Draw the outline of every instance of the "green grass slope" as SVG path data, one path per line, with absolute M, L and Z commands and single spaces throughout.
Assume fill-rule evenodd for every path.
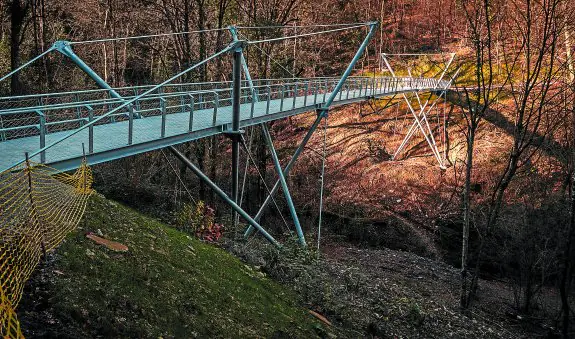
M 79 231 L 71 234 L 35 275 L 28 286 L 18 312 L 27 337 L 140 337 L 144 338 L 173 337 L 300 337 L 305 338 L 328 335 L 325 328 L 303 308 L 299 307 L 296 295 L 221 249 L 200 242 L 183 233 L 142 215 L 131 209 L 96 195 L 90 201 L 85 222 L 81 223 Z M 114 252 L 85 238 L 86 231 L 96 232 L 99 228 L 105 238 L 123 243 L 129 247 L 128 253 Z

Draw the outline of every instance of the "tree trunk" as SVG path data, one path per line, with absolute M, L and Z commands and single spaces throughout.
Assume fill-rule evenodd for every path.
M 24 0 L 12 0 L 9 5 L 10 21 L 11 32 L 10 35 L 10 58 L 11 70 L 14 70 L 20 66 L 20 50 L 23 39 L 23 33 L 24 21 L 30 5 Z M 23 89 L 19 77 L 19 73 L 16 73 L 11 76 L 11 95 L 17 95 L 22 94 Z
M 567 239 L 562 257 L 563 264 L 559 289 L 560 291 L 562 318 L 562 334 L 564 338 L 569 338 L 570 316 L 569 294 L 573 271 L 571 260 L 573 248 L 573 241 L 575 237 L 575 169 L 575 148 L 572 143 L 571 165 L 570 168 L 571 173 L 569 185 L 570 205 L 570 219 Z M 573 91 L 575 84 L 575 65 L 571 51 L 571 47 L 570 26 L 565 21 L 565 44 L 567 55 L 567 60 L 570 85 Z M 572 137 L 575 137 L 575 103 L 570 106 L 572 122 Z
M 467 142 L 467 152 L 465 178 L 465 185 L 463 195 L 463 228 L 462 243 L 461 266 L 461 277 L 460 300 L 460 305 L 462 309 L 466 309 L 469 305 L 468 280 L 468 267 L 469 239 L 469 233 L 471 221 L 471 207 L 470 194 L 473 165 L 473 155 L 475 135 L 475 129 L 472 125 L 470 129 Z

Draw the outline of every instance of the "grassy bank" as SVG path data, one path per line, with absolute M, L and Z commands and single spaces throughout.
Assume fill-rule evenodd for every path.
M 183 233 L 100 196 L 94 196 L 89 204 L 85 222 L 46 261 L 31 280 L 18 311 L 27 337 L 204 337 L 310 337 L 327 335 L 326 329 L 302 307 L 294 294 L 219 248 L 198 241 Z M 114 252 L 85 238 L 85 233 L 99 231 L 108 239 L 127 245 L 130 250 L 125 253 Z

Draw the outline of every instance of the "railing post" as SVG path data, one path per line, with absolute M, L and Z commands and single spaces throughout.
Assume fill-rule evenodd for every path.
M 283 110 L 284 101 L 285 93 L 285 84 L 282 84 L 281 89 L 280 106 L 280 110 L 278 111 L 282 112 Z
M 254 116 L 255 106 L 255 102 L 260 100 L 259 99 L 258 97 L 259 95 L 259 88 L 253 88 L 253 90 L 251 92 L 252 96 L 250 112 L 250 117 L 253 118 Z
M 92 124 L 88 127 L 89 143 L 88 141 L 89 154 L 92 154 L 94 151 L 94 131 L 93 124 Z M 85 106 L 88 108 L 88 116 L 89 122 L 92 122 L 94 118 L 94 114 L 92 106 L 88 105 Z
M 194 107 L 194 96 L 191 94 L 189 94 L 190 99 L 189 112 L 189 131 L 190 133 L 193 129 L 193 125 Z
M 130 104 L 128 107 L 129 111 L 129 121 L 128 140 L 128 145 L 132 145 L 133 143 L 133 128 L 134 110 L 134 106 Z M 163 122 L 162 122 L 163 124 L 165 123 Z
M 163 138 L 165 137 L 166 127 L 166 101 L 164 98 L 160 98 L 161 119 L 161 138 Z
M 326 97 L 328 89 L 328 81 L 326 78 L 325 83 L 325 89 L 323 95 L 323 101 L 321 102 L 325 103 L 326 99 Z
M 41 149 L 45 147 L 46 143 L 46 119 L 45 115 L 42 111 L 38 110 L 36 110 L 36 111 L 39 116 L 39 127 L 40 147 Z M 43 150 L 40 154 L 40 162 L 45 164 L 46 160 L 46 154 Z
M 271 88 L 268 84 L 268 86 L 266 86 L 267 94 L 266 115 L 269 114 L 270 109 L 271 95 Z
M 0 141 L 6 141 L 6 135 L 4 131 L 0 132 Z M 0 129 L 3 129 L 4 127 L 3 116 L 4 115 L 0 114 Z
M 216 126 L 217 120 L 217 115 L 219 104 L 219 96 L 217 92 L 213 92 L 214 94 L 214 100 L 213 117 L 213 126 Z
M 84 122 L 85 121 L 81 120 L 82 116 L 81 115 L 81 106 L 77 106 L 76 109 L 76 118 L 79 119 L 80 126 L 83 126 Z M 79 93 L 78 95 L 76 92 L 75 97 L 77 103 L 80 102 Z
M 295 110 L 296 102 L 298 88 L 298 84 L 296 81 L 294 84 L 293 97 L 292 111 L 294 108 Z
M 185 96 L 183 93 L 183 88 L 181 84 L 178 87 L 179 94 L 180 100 L 180 105 L 182 108 L 182 109 L 181 113 L 185 113 L 186 109 Z
M 306 107 L 307 105 L 307 99 L 309 92 L 309 81 L 310 80 L 306 81 L 305 92 L 303 106 Z
M 140 100 L 135 100 L 134 104 L 135 106 L 136 111 L 138 111 L 138 113 L 141 109 Z M 138 95 L 138 91 L 135 87 L 134 89 L 134 96 L 137 97 Z
M 314 98 L 314 105 L 318 104 L 317 103 L 317 99 L 319 88 L 319 82 L 316 81 L 314 87 L 315 88 L 314 93 L 315 91 Z

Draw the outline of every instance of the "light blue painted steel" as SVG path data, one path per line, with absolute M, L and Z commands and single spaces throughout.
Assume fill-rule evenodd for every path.
M 27 67 L 33 63 L 46 55 L 54 50 L 54 46 L 51 46 L 51 47 L 42 53 L 25 63 L 10 72 L 1 78 L 0 77 L 0 82 L 1 82 L 7 79 L 16 73 Z
M 266 123 L 261 124 L 263 134 L 271 154 L 273 162 L 279 177 L 287 204 L 293 221 L 294 223 L 300 244 L 305 247 L 306 245 L 305 237 L 303 233 L 302 229 L 287 183 L 270 134 Z M 248 83 L 252 94 L 251 113 L 251 117 L 253 118 L 255 102 L 259 102 L 259 98 L 255 94 L 257 89 L 255 89 L 243 51 L 241 51 L 240 60 Z M 235 27 L 231 27 L 230 30 L 234 41 L 237 41 L 237 32 Z M 296 108 L 296 104 L 297 92 L 294 92 L 292 110 Z M 307 93 L 305 93 L 303 106 L 306 106 L 307 98 Z M 282 110 L 283 102 L 283 85 L 282 88 L 282 103 L 280 107 L 280 111 Z M 268 101 L 267 110 L 269 110 L 269 91 L 268 94 Z
M 334 100 L 351 73 L 357 62 L 363 53 L 372 37 L 379 24 L 377 21 L 370 24 L 370 30 L 346 69 L 332 92 L 325 102 L 325 93 L 327 93 L 327 87 L 324 93 L 324 103 L 318 110 L 318 115 L 307 134 L 302 141 L 284 170 L 282 175 L 287 176 L 291 168 L 301 153 L 317 127 L 321 121 L 322 118 L 327 116 L 327 113 Z M 273 196 L 277 191 L 279 187 L 279 181 L 276 182 L 256 215 L 255 220 L 259 220 L 263 214 L 264 211 L 271 201 Z M 246 238 L 254 231 L 254 227 L 248 227 L 244 234 Z M 317 100 L 317 90 L 314 99 L 314 105 Z
M 225 201 L 253 227 L 257 228 L 260 233 L 273 244 L 277 246 L 277 247 L 281 247 L 279 243 L 262 227 L 252 218 L 238 205 L 222 190 L 212 181 L 198 168 L 173 146 L 170 146 L 169 148 L 171 152 L 183 162 L 187 165 L 187 167 L 191 170 L 202 180 L 218 195 Z
M 88 151 L 90 164 L 113 160 L 135 154 L 171 145 L 176 140 L 184 142 L 219 133 L 228 129 L 231 122 L 231 115 L 229 100 L 224 101 L 227 106 L 220 106 L 215 126 L 212 120 L 213 110 L 211 101 L 205 100 L 206 104 L 203 110 L 194 109 L 193 131 L 189 132 L 189 110 L 185 107 L 179 107 L 179 99 L 175 105 L 169 105 L 170 110 L 166 117 L 166 140 L 160 139 L 161 119 L 159 113 L 159 100 L 155 99 L 153 107 L 148 106 L 140 112 L 155 113 L 143 119 L 133 119 L 133 145 L 128 145 L 129 121 L 125 119 L 112 124 L 107 121 L 110 112 L 97 116 L 98 110 L 89 103 L 76 103 L 89 113 L 92 107 L 94 119 L 84 118 L 85 123 L 79 131 L 76 126 L 61 125 L 57 131 L 50 131 L 46 135 L 46 149 L 52 145 L 47 154 L 46 163 L 61 170 L 73 169 L 80 164 L 81 154 L 79 146 L 82 142 L 90 144 L 89 129 L 93 131 L 92 141 L 93 152 Z M 30 113 L 35 115 L 34 123 L 2 129 L 0 131 L 9 133 L 8 140 L 0 142 L 0 170 L 8 169 L 16 162 L 22 159 L 23 150 L 29 151 L 33 160 L 38 162 L 39 142 L 38 134 L 14 135 L 13 129 L 27 131 L 31 129 L 38 130 L 39 120 L 34 107 Z M 279 99 L 263 100 L 255 104 L 254 117 L 251 117 L 251 102 L 242 103 L 241 127 L 245 127 L 280 119 L 317 109 L 312 103 L 314 93 L 310 93 L 307 99 L 307 106 L 302 105 L 306 97 L 298 97 L 295 109 L 279 112 Z M 67 110 L 41 110 L 47 117 L 47 127 L 67 121 L 54 120 Z M 340 101 L 336 99 L 332 105 L 342 105 L 365 100 L 365 98 L 353 94 L 359 92 L 354 88 L 350 88 L 350 99 Z M 126 107 L 121 111 L 121 105 L 113 109 L 118 116 L 123 116 L 129 112 Z M 401 93 L 381 91 L 375 94 L 377 98 Z M 433 88 L 418 87 L 417 90 L 433 90 Z M 144 100 L 148 98 L 133 98 L 132 100 Z M 0 111 L 0 117 L 6 112 Z M 269 103 L 270 111 L 266 112 Z M 334 86 L 337 80 L 333 79 Z M 273 86 L 279 88 L 279 84 Z M 16 113 L 5 113 L 9 115 Z
M 107 117 L 108 117 L 138 100 L 153 92 L 159 88 L 174 81 L 176 79 L 205 63 L 234 48 L 236 44 L 232 44 L 204 60 L 173 76 L 160 84 L 154 86 L 132 99 L 125 101 L 119 106 L 102 115 L 81 127 L 70 132 L 64 135 L 61 135 L 55 140 L 48 145 L 37 150 L 30 154 L 31 158 L 55 146 L 85 130 L 85 128 L 91 126 Z M 8 170 L 23 163 L 26 159 L 22 159 L 10 166 L 3 170 Z M 119 158 L 123 157 L 120 153 Z M 137 120 L 143 120 L 142 118 Z
M 123 100 L 124 98 L 113 88 L 103 79 L 90 67 L 79 57 L 76 55 L 71 46 L 70 42 L 61 40 L 54 43 L 53 48 L 54 49 L 71 59 L 76 65 L 96 82 L 100 87 L 105 89 L 109 91 L 110 95 L 116 98 Z
M 262 124 L 262 130 L 268 147 L 270 151 L 271 157 L 279 177 L 283 192 L 289 208 L 290 214 L 294 222 L 299 241 L 301 246 L 305 247 L 306 245 L 305 239 L 293 201 L 280 163 L 268 128 L 266 124 Z

